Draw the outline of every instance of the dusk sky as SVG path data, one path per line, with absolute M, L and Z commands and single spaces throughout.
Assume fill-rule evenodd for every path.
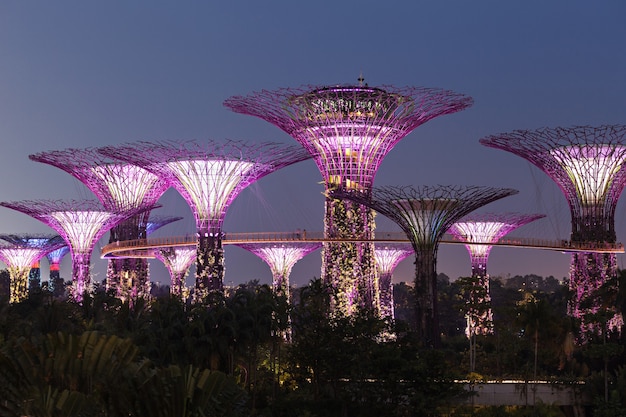
M 368 1 L 134 1 L 55 1 L 3 0 L 0 9 L 0 201 L 93 198 L 89 190 L 63 170 L 29 160 L 27 155 L 43 151 L 111 145 L 141 140 L 178 139 L 230 139 L 296 144 L 287 134 L 263 120 L 231 112 L 221 104 L 230 96 L 285 87 L 355 83 L 361 72 L 369 85 L 440 87 L 471 96 L 476 103 L 467 110 L 433 119 L 403 139 L 388 155 L 376 175 L 376 185 L 479 185 L 516 188 L 520 193 L 484 207 L 480 212 L 544 213 L 547 217 L 525 226 L 510 235 L 551 239 L 569 239 L 570 219 L 565 199 L 551 179 L 520 157 L 478 144 L 481 137 L 517 129 L 582 125 L 626 124 L 626 3 L 622 0 L 590 1 Z M 323 206 L 321 175 L 311 160 L 269 175 L 243 192 L 226 215 L 224 232 L 322 230 Z M 568 275 L 569 255 L 551 251 L 495 247 L 487 264 L 490 275 L 534 274 L 562 278 Z M 226 247 L 226 285 L 255 279 L 271 284 L 271 272 L 261 259 L 237 247 Z M 154 213 L 185 216 L 184 220 L 164 227 L 157 235 L 179 236 L 194 232 L 194 220 L 186 203 L 171 189 L 160 201 L 164 206 Z M 462 245 L 441 245 L 437 269 L 454 279 L 471 274 L 468 252 Z M 53 233 L 52 229 L 22 213 L 0 207 L 0 233 Z M 320 274 L 320 256 L 317 250 L 298 263 L 291 274 L 292 283 L 302 285 Z M 626 242 L 626 205 L 622 196 L 616 212 L 617 241 Z M 397 267 L 393 281 L 413 281 L 412 257 Z M 92 257 L 96 281 L 104 279 L 106 262 L 99 259 L 99 246 Z M 156 260 L 151 262 L 153 280 L 167 282 L 166 270 Z M 399 231 L 393 223 L 378 215 L 377 231 Z M 62 277 L 70 278 L 70 256 L 63 260 Z M 47 262 L 43 260 L 41 277 L 48 278 Z M 625 267 L 626 255 L 618 255 L 618 267 Z

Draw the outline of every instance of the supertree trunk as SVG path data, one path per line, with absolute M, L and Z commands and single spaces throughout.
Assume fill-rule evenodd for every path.
M 90 291 L 91 277 L 90 264 L 91 252 L 86 253 L 75 253 L 72 257 L 72 275 L 74 279 L 71 292 L 71 296 L 73 300 L 80 303 L 83 299 L 83 295 L 85 291 Z
M 335 312 L 346 315 L 352 315 L 357 308 L 376 309 L 379 304 L 378 289 L 378 276 L 374 258 L 374 245 L 370 242 L 327 242 L 323 244 L 322 263 L 322 271 L 323 281 L 333 287 L 336 291 L 336 305 L 332 308 Z M 330 199 L 326 200 L 325 236 L 330 239 L 370 240 L 373 236 L 374 220 L 373 210 L 365 206 L 345 200 Z
M 11 277 L 10 284 L 10 303 L 15 303 L 23 301 L 28 297 L 28 288 L 29 268 L 9 268 L 9 272 Z
M 436 251 L 432 250 L 423 250 L 421 251 L 416 251 L 415 272 L 416 315 L 417 332 L 427 346 L 438 347 L 440 344 L 440 336 L 437 330 L 439 328 L 438 323 L 437 294 Z
M 224 257 L 223 253 L 221 233 L 200 233 L 197 246 L 196 268 L 196 285 L 195 290 L 197 293 L 194 298 L 198 301 L 205 299 L 208 294 L 215 291 L 223 292 Z
M 386 272 L 380 274 L 379 279 L 379 286 L 380 308 L 380 317 L 394 319 L 393 290 L 392 277 L 393 276 L 392 272 Z

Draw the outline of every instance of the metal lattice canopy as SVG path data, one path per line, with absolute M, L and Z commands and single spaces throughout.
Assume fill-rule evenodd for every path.
M 301 147 L 287 146 L 275 143 L 246 143 L 239 141 L 207 141 L 178 141 L 138 142 L 125 145 L 100 148 L 100 152 L 107 156 L 140 166 L 164 179 L 181 194 L 192 210 L 199 230 L 219 232 L 228 207 L 240 192 L 247 186 L 266 175 L 291 164 L 311 158 Z
M 146 235 L 150 235 L 151 234 L 162 227 L 169 224 L 183 219 L 183 217 L 173 216 L 156 216 L 152 215 L 149 219 L 145 225 Z
M 68 253 L 70 249 L 66 242 L 63 246 L 55 250 L 53 250 L 47 253 L 46 256 L 50 265 L 50 271 L 56 270 L 58 271 L 63 257 Z
M 10 243 L 12 245 L 19 247 L 41 249 L 47 253 L 61 248 L 66 245 L 66 244 L 62 236 L 50 234 L 0 234 L 0 239 Z
M 381 274 L 391 274 L 401 261 L 414 254 L 415 252 L 412 245 L 409 243 L 377 243 L 375 246 L 375 257 L 377 266 Z
M 544 128 L 533 131 L 529 130 L 521 130 L 489 136 L 480 140 L 481 144 L 513 153 L 532 163 L 553 179 L 563 192 L 569 204 L 572 218 L 572 241 L 584 241 L 615 242 L 615 232 L 614 219 L 617 202 L 626 182 L 626 125 L 606 125 L 597 127 L 585 126 L 577 126 L 569 128 Z
M 298 88 L 286 88 L 273 91 L 264 90 L 245 96 L 235 96 L 225 100 L 224 105 L 235 112 L 255 116 L 265 120 L 284 130 L 306 148 L 314 158 L 327 188 L 338 188 L 369 190 L 372 186 L 377 169 L 388 152 L 404 137 L 417 127 L 435 117 L 460 111 L 472 105 L 473 101 L 470 97 L 447 90 L 419 87 L 398 88 L 391 86 L 372 87 L 360 85 L 351 85 L 328 87 L 306 85 Z
M 150 172 L 140 167 L 109 158 L 94 148 L 79 149 L 71 148 L 69 149 L 45 152 L 29 155 L 31 160 L 48 164 L 60 168 L 76 178 L 88 187 L 96 195 L 106 210 L 120 211 L 144 207 L 154 206 L 158 200 L 169 187 L 166 182 Z
M 191 265 L 196 258 L 196 247 L 180 246 L 175 247 L 161 248 L 154 251 L 154 256 L 164 264 L 170 274 L 170 293 L 173 295 L 179 296 L 183 293 L 183 289 L 185 286 L 185 277 L 188 272 Z
M 466 247 L 470 254 L 473 266 L 477 261 L 485 264 L 492 246 L 486 243 L 495 243 L 507 234 L 516 229 L 535 220 L 546 217 L 544 214 L 532 214 L 514 213 L 472 213 L 455 222 L 448 231 L 457 238 L 468 243 Z M 484 243 L 482 244 L 470 244 L 475 242 Z

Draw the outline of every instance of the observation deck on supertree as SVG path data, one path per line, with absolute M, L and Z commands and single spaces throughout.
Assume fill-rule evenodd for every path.
M 350 199 L 360 204 L 366 205 L 392 220 L 405 232 L 412 245 L 416 255 L 415 268 L 415 280 L 417 331 L 427 345 L 436 346 L 440 345 L 437 304 L 437 280 L 436 263 L 438 246 L 445 232 L 459 219 L 473 211 L 491 202 L 518 193 L 514 189 L 473 186 L 422 186 L 417 188 L 409 187 L 388 186 L 373 189 L 371 197 L 359 192 L 332 192 L 333 196 Z
M 337 189 L 357 191 L 369 195 L 377 171 L 383 159 L 399 141 L 420 125 L 435 117 L 460 111 L 474 103 L 470 97 L 447 90 L 418 87 L 397 88 L 392 86 L 370 87 L 364 84 L 361 76 L 358 85 L 350 85 L 326 87 L 311 86 L 256 92 L 245 97 L 237 96 L 227 99 L 224 104 L 233 111 L 258 117 L 275 125 L 293 137 L 312 155 L 323 177 L 326 191 Z M 327 242 L 322 247 L 322 280 L 335 288 L 338 297 L 334 312 L 346 315 L 353 314 L 357 305 L 374 309 L 378 304 L 378 277 L 371 243 L 341 243 Z M 373 212 L 365 206 L 346 201 L 327 198 L 325 202 L 324 232 L 328 238 L 359 237 L 366 241 L 373 237 L 375 225 Z
M 63 258 L 70 250 L 69 246 L 67 244 L 55 250 L 49 252 L 45 255 L 48 260 L 49 264 L 49 287 L 50 291 L 54 294 L 60 294 L 63 284 L 60 274 L 60 265 Z M 61 285 L 61 288 L 58 286 Z
M 46 235 L 28 235 L 2 234 L 0 238 L 11 244 L 8 246 L 0 246 L 0 258 L 7 266 L 10 277 L 10 303 L 14 303 L 22 301 L 28 297 L 28 288 L 29 274 L 34 264 L 38 264 L 39 259 L 45 255 L 49 251 L 57 249 L 65 244 L 63 240 L 60 236 Z
M 489 276 L 487 272 L 487 264 L 490 252 L 493 246 L 485 243 L 496 243 L 507 234 L 516 229 L 535 220 L 545 217 L 544 214 L 498 213 L 471 213 L 453 224 L 448 232 L 460 240 L 467 242 L 466 247 L 469 253 L 471 263 L 472 279 L 472 287 L 468 295 L 468 305 L 466 335 L 470 337 L 475 334 L 487 334 L 491 332 L 493 320 L 489 283 Z M 472 244 L 480 241 L 482 244 Z
M 184 295 L 185 283 L 185 278 L 192 264 L 196 258 L 197 251 L 194 247 L 184 246 L 178 247 L 170 247 L 158 249 L 153 252 L 155 257 L 161 261 L 165 266 L 170 274 L 170 294 L 174 296 L 181 297 Z
M 375 245 L 375 257 L 379 275 L 380 306 L 379 308 L 381 317 L 395 319 L 394 307 L 393 288 L 392 276 L 395 269 L 402 260 L 415 253 L 412 245 L 408 243 L 380 243 Z
M 553 179 L 563 192 L 570 208 L 571 218 L 571 243 L 590 242 L 600 245 L 616 243 L 615 222 L 615 212 L 618 200 L 626 183 L 626 126 L 622 125 L 606 125 L 597 127 L 579 126 L 568 128 L 543 128 L 535 131 L 521 130 L 481 138 L 480 143 L 486 146 L 511 152 L 529 161 Z M 599 312 L 600 304 L 591 300 L 599 288 L 617 276 L 616 254 L 590 252 L 585 253 L 573 252 L 571 256 L 570 287 L 574 295 L 569 304 L 569 313 L 581 321 L 581 336 L 589 332 L 603 332 L 591 319 L 590 315 Z M 619 329 L 623 324 L 623 317 L 615 310 L 612 318 L 607 322 L 608 329 Z
M 120 222 L 138 213 L 141 209 L 130 210 L 123 212 L 106 211 L 98 202 L 91 200 L 74 200 L 66 201 L 44 200 L 27 200 L 14 202 L 1 202 L 0 205 L 26 214 L 46 224 L 62 236 L 69 248 L 72 260 L 72 277 L 73 285 L 71 295 L 75 301 L 82 302 L 84 291 L 89 289 L 90 279 L 90 260 L 94 245 L 107 231 Z
M 208 141 L 186 141 L 138 142 L 127 145 L 101 148 L 103 154 L 140 166 L 166 180 L 169 185 L 176 189 L 189 205 L 195 217 L 198 240 L 197 246 L 195 300 L 203 300 L 210 291 L 223 291 L 223 274 L 224 266 L 222 242 L 222 225 L 229 206 L 244 188 L 261 178 L 281 168 L 311 158 L 301 147 L 286 146 L 274 143 L 246 143 L 238 141 Z
M 169 187 L 164 180 L 140 167 L 109 158 L 94 148 L 77 149 L 71 148 L 65 150 L 49 151 L 28 155 L 31 160 L 48 164 L 63 170 L 76 178 L 91 190 L 100 201 L 106 210 L 118 212 L 135 209 L 154 207 L 158 200 Z M 149 294 L 149 268 L 146 259 L 116 259 L 108 261 L 107 276 L 107 289 L 114 289 L 118 298 L 127 299 Z M 146 237 L 145 225 L 150 215 L 150 210 L 142 210 L 136 215 L 125 220 L 110 229 L 109 243 L 142 238 Z
M 304 242 L 282 243 L 251 243 L 241 243 L 236 245 L 254 254 L 263 260 L 270 268 L 273 278 L 273 289 L 276 295 L 285 296 L 289 301 L 290 293 L 290 283 L 289 278 L 294 265 L 305 256 L 323 246 L 320 242 Z

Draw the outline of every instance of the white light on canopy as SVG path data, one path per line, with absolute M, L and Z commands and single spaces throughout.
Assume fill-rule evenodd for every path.
M 129 164 L 105 164 L 91 167 L 92 172 L 105 184 L 108 189 L 110 196 L 118 203 L 115 205 L 126 208 L 135 208 L 142 205 L 146 197 L 160 178 L 140 167 Z
M 90 252 L 93 248 L 96 238 L 101 230 L 103 224 L 105 224 L 114 214 L 104 211 L 59 211 L 50 213 L 50 215 L 64 231 L 71 246 L 74 251 L 84 253 Z
M 620 146 L 598 145 L 584 145 L 582 146 L 568 146 L 552 149 L 550 153 L 566 172 L 574 185 L 583 205 L 594 205 L 604 201 L 615 175 L 620 169 L 626 158 L 626 147 Z
M 233 160 L 184 160 L 167 162 L 169 168 L 174 174 L 188 193 L 201 219 L 218 219 L 223 213 L 224 207 L 230 197 L 245 177 L 256 166 L 253 162 Z
M 10 248 L 0 248 L 0 258 L 6 263 L 9 268 L 14 268 L 19 269 L 26 268 L 30 269 L 33 263 L 39 259 L 43 254 L 42 250 L 37 248 L 12 247 Z
M 482 243 L 494 243 L 498 240 L 501 230 L 508 225 L 501 222 L 490 222 L 482 221 L 480 222 L 458 222 L 453 225 L 466 242 L 471 243 L 479 242 Z M 490 245 L 475 245 L 467 244 L 468 247 L 474 255 L 484 255 L 488 253 L 490 249 Z
M 408 244 L 406 249 L 397 248 L 379 247 L 375 247 L 375 257 L 377 266 L 381 274 L 391 273 L 401 261 L 414 252 L 411 246 Z

